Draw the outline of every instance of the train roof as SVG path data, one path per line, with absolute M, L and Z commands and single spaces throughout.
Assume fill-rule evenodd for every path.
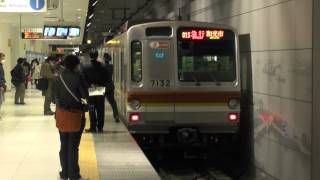
M 124 26 L 122 30 L 122 32 L 125 32 L 132 28 L 139 26 L 157 26 L 161 25 L 162 26 L 166 26 L 170 25 L 175 24 L 178 26 L 202 26 L 206 27 L 210 26 L 214 26 L 222 28 L 233 29 L 231 30 L 237 31 L 232 26 L 228 26 L 223 24 L 212 23 L 206 22 L 188 21 L 171 20 L 163 19 L 144 19 L 140 20 L 137 20 L 127 21 Z

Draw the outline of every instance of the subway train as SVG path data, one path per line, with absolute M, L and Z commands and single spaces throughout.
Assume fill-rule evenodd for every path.
M 206 144 L 212 140 L 236 135 L 239 131 L 240 115 L 241 84 L 240 79 L 238 37 L 236 30 L 228 26 L 202 22 L 178 21 L 157 21 L 127 24 L 123 32 L 105 43 L 100 49 L 100 53 L 108 52 L 113 59 L 114 69 L 115 95 L 121 119 L 135 138 L 142 141 L 147 141 L 151 143 L 164 144 L 169 143 Z

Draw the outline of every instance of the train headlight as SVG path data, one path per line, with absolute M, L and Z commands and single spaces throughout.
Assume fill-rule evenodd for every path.
M 129 102 L 129 106 L 134 110 L 138 110 L 140 108 L 141 104 L 139 100 L 132 100 Z
M 237 99 L 232 98 L 232 100 L 231 98 L 228 102 L 228 107 L 231 109 L 236 109 L 239 103 Z

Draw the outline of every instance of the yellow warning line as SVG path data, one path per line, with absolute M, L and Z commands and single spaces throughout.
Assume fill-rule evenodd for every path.
M 92 134 L 90 133 L 83 133 L 82 136 L 79 151 L 79 158 L 80 172 L 82 176 L 87 177 L 91 180 L 99 180 L 99 174 L 98 165 L 97 161 L 96 154 L 95 146 Z M 89 124 L 89 120 L 88 113 L 86 113 L 86 120 L 87 118 L 86 126 L 90 125 Z

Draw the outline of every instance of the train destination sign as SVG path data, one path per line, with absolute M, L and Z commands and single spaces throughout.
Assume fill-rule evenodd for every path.
M 199 30 L 193 29 L 188 30 L 190 29 L 181 31 L 179 37 L 180 35 L 181 39 L 192 40 L 208 40 L 206 39 L 213 40 L 218 40 L 223 38 L 225 33 L 224 30 L 217 30 L 203 29 Z

